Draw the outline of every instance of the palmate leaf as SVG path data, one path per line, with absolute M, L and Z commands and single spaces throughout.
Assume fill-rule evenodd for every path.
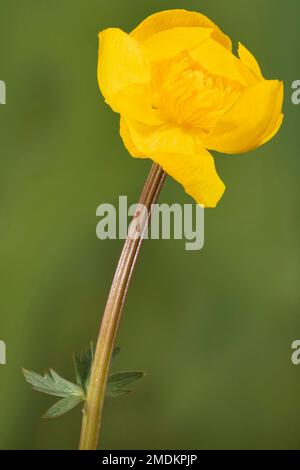
M 85 392 L 80 386 L 65 379 L 55 372 L 54 370 L 50 369 L 50 374 L 46 373 L 43 376 L 32 371 L 22 369 L 24 375 L 26 380 L 32 387 L 36 391 L 51 395 L 58 396 L 63 398 L 54 404 L 43 416 L 43 418 L 53 418 L 61 416 L 75 407 L 80 403 L 85 400 Z
M 71 382 L 62 377 L 51 368 L 48 373 L 41 375 L 35 372 L 22 369 L 24 375 L 26 380 L 32 387 L 36 391 L 55 396 L 62 397 L 42 416 L 45 418 L 56 418 L 68 412 L 86 399 L 94 353 L 94 349 L 91 342 L 90 346 L 79 356 L 74 355 L 74 360 L 76 379 L 77 384 Z M 144 376 L 144 372 L 134 371 L 111 374 L 108 378 L 106 390 L 106 395 L 110 397 L 117 397 L 132 392 L 126 386 Z M 112 359 L 119 353 L 120 349 L 115 347 L 112 355 Z
M 73 356 L 75 368 L 76 376 L 76 381 L 78 385 L 84 389 L 86 394 L 88 388 L 91 370 L 93 360 L 94 356 L 94 349 L 93 344 L 91 341 L 89 348 L 83 352 L 80 356 L 75 355 Z M 116 347 L 113 352 L 112 359 L 120 352 L 120 348 Z

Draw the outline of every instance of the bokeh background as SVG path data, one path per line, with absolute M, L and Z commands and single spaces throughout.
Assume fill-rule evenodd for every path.
M 127 194 L 130 202 L 135 203 L 151 162 L 130 159 L 118 135 L 118 119 L 104 103 L 100 95 L 96 79 L 98 31 L 112 25 L 129 31 L 147 15 L 167 8 L 186 8 L 204 12 L 233 38 L 235 45 L 239 39 L 257 56 L 266 77 L 285 80 L 285 123 L 276 138 L 262 148 L 243 156 L 216 156 L 217 168 L 228 188 L 216 210 L 206 210 L 205 248 L 198 252 L 185 251 L 183 241 L 147 241 L 144 246 L 127 302 L 117 343 L 121 348 L 121 355 L 114 361 L 113 370 L 143 369 L 147 374 L 130 397 L 106 401 L 101 448 L 120 449 L 184 449 L 300 448 L 300 368 L 291 364 L 291 342 L 300 337 L 299 289 L 300 233 L 299 206 L 300 187 L 299 138 L 300 107 L 291 104 L 291 82 L 300 78 L 298 46 L 300 42 L 300 5 L 298 0 L 192 0 L 178 1 L 138 0 L 0 0 L 0 78 L 7 82 L 7 104 L 0 107 L 0 249 L 1 253 L 0 338 L 7 343 L 7 366 L 0 366 L 0 449 L 75 449 L 78 444 L 81 413 L 79 408 L 58 420 L 46 421 L 39 418 L 55 400 L 31 390 L 22 377 L 21 366 L 41 372 L 50 366 L 69 379 L 73 379 L 72 353 L 81 351 L 96 334 L 122 241 L 98 241 L 95 234 L 97 206 L 103 202 L 117 203 L 119 195 Z M 162 202 L 192 202 L 179 185 L 169 178 L 161 195 Z

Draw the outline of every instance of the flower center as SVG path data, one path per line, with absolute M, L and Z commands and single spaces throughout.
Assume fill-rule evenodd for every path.
M 240 93 L 240 86 L 235 83 L 218 76 L 210 75 L 186 54 L 183 54 L 175 60 L 162 61 L 153 66 L 152 75 L 152 102 L 153 106 L 164 120 L 180 126 L 199 129 L 206 133 L 212 130 L 220 116 L 224 113 L 238 97 Z

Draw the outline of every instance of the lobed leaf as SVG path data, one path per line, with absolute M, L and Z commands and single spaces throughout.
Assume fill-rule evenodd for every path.
M 74 355 L 74 361 L 77 385 L 60 376 L 57 372 L 52 369 L 47 373 L 41 375 L 33 371 L 22 369 L 24 375 L 27 382 L 31 385 L 34 390 L 51 395 L 57 396 L 62 398 L 49 408 L 43 417 L 46 418 L 56 418 L 68 412 L 82 402 L 86 400 L 86 396 L 89 384 L 91 369 L 94 356 L 94 351 L 93 344 L 90 342 L 90 346 L 79 356 Z M 106 390 L 106 395 L 112 397 L 117 397 L 132 392 L 126 386 L 144 376 L 144 373 L 139 371 L 130 371 L 111 374 L 108 379 Z M 112 355 L 112 359 L 120 352 L 120 348 L 115 348 Z
M 81 356 L 74 355 L 74 361 L 76 377 L 77 384 L 86 392 L 87 392 L 90 376 L 91 369 L 94 355 L 94 347 L 91 341 L 89 348 L 83 352 Z
M 131 392 L 131 389 L 124 388 L 129 384 L 141 378 L 145 375 L 144 372 L 138 371 L 129 371 L 127 372 L 123 372 L 112 374 L 109 376 L 107 384 L 106 391 L 107 396 L 113 397 L 117 397 L 121 395 L 127 394 Z
M 80 403 L 85 399 L 81 396 L 71 395 L 61 399 L 48 409 L 48 410 L 43 416 L 43 418 L 55 418 L 61 416 L 77 406 Z
M 46 372 L 43 376 L 32 371 L 29 371 L 25 369 L 22 369 L 24 375 L 27 382 L 31 385 L 34 390 L 45 393 L 51 395 L 62 397 L 66 397 L 72 395 L 78 396 L 82 396 L 83 392 L 81 388 L 77 385 L 72 383 L 58 375 L 54 370 L 50 370 L 50 375 Z

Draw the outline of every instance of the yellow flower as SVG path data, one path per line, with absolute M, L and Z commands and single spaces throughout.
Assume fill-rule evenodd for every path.
M 238 58 L 232 52 L 231 41 L 215 24 L 202 14 L 183 10 L 168 10 L 150 16 L 128 35 L 118 28 L 109 28 L 99 34 L 100 39 L 98 69 L 98 79 L 101 91 L 106 101 L 116 113 L 121 113 L 120 132 L 126 148 L 133 157 L 150 158 L 163 167 L 166 172 L 183 185 L 187 193 L 206 207 L 215 207 L 226 188 L 216 172 L 213 158 L 208 150 L 214 150 L 224 153 L 242 153 L 262 145 L 275 135 L 282 123 L 283 83 L 277 80 L 265 80 L 256 59 L 243 45 L 239 43 Z

